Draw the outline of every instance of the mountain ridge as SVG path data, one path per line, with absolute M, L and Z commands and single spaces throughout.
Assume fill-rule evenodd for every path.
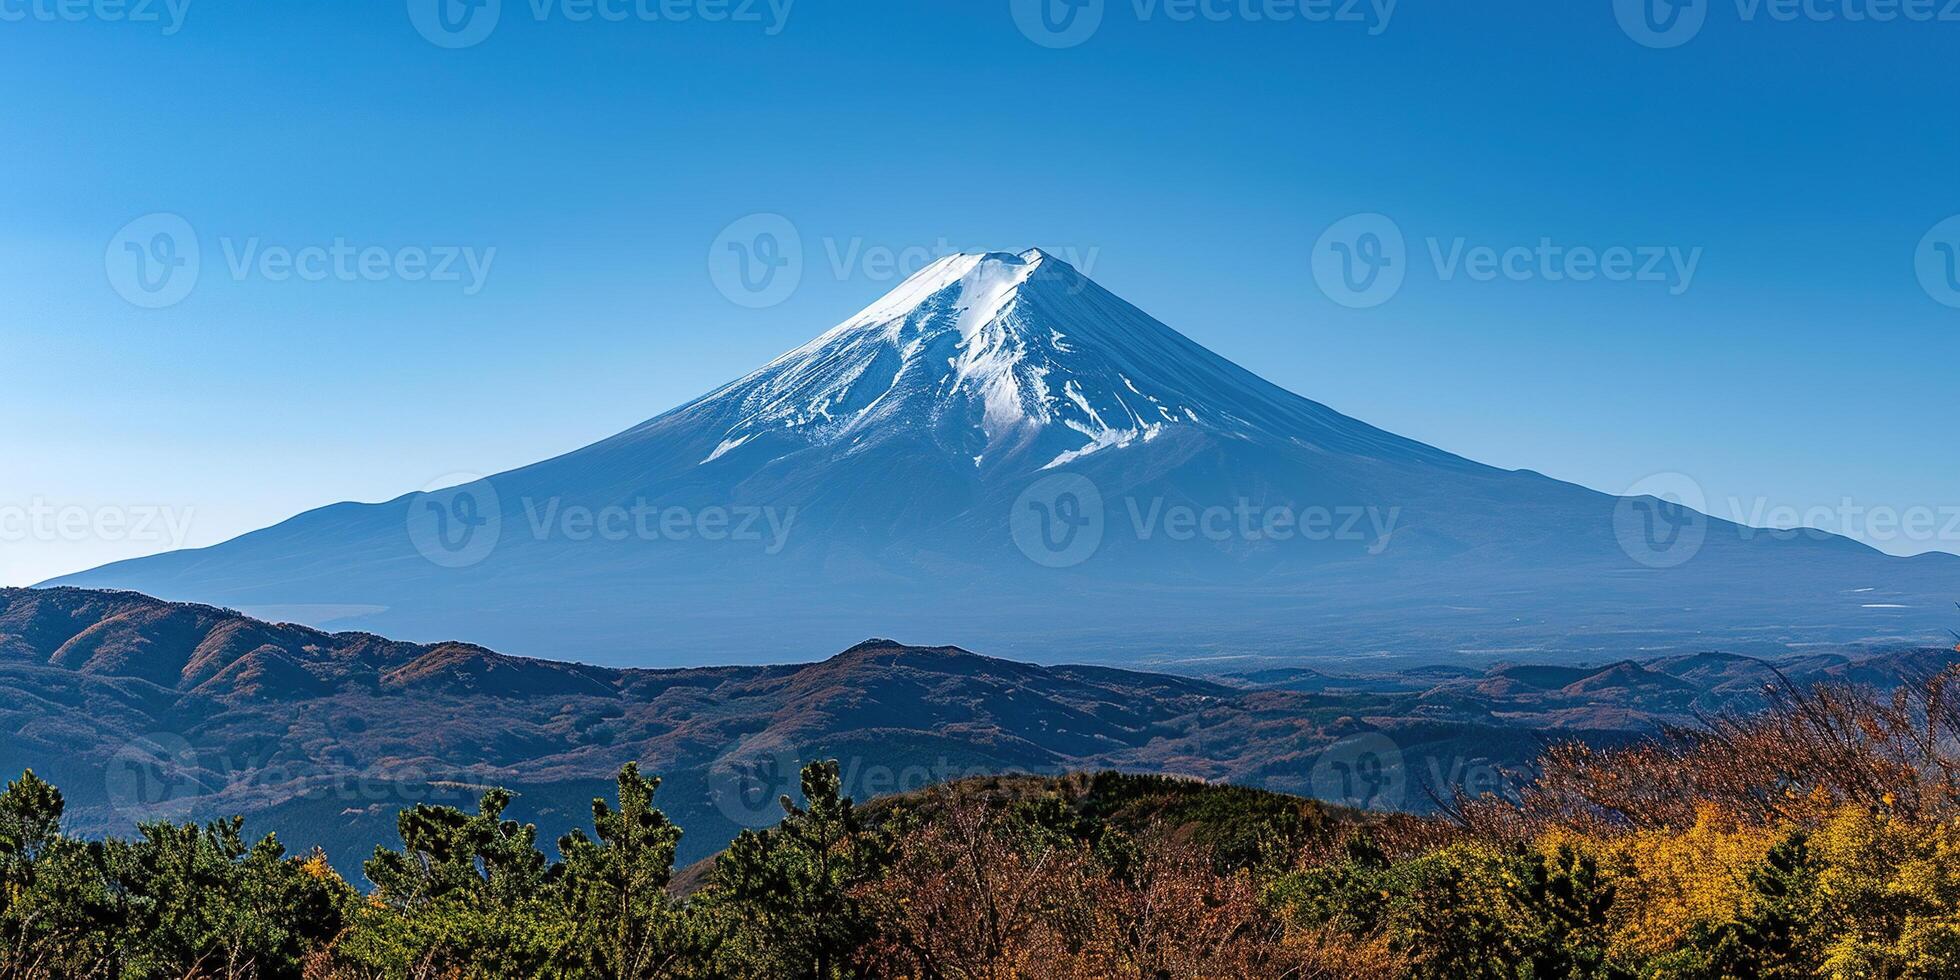
M 501 650 L 636 666 L 729 662 L 786 639 L 806 658 L 884 631 L 948 637 L 1008 653 L 1027 653 L 1062 638 L 1086 658 L 1143 665 L 1193 656 L 1250 653 L 1293 661 L 1385 649 L 1517 649 L 1542 659 L 1681 652 L 1712 645 L 1762 654 L 1788 653 L 1806 642 L 1856 643 L 1938 638 L 1960 584 L 1960 556 L 1893 559 L 1843 537 L 1766 535 L 1654 498 L 1618 498 L 1523 470 L 1502 470 L 1380 430 L 1269 383 L 1140 311 L 1051 255 L 1035 251 L 948 255 L 863 310 L 757 370 L 603 441 L 471 483 L 374 504 L 335 504 L 209 548 L 120 562 L 49 582 L 264 610 L 425 641 L 466 632 Z M 1656 529 L 1696 532 L 1687 554 Z M 1090 542 L 1079 554 L 1043 550 L 1076 539 Z
M 1761 707 L 1763 686 L 1780 679 L 1886 684 L 1948 667 L 1956 652 L 1933 648 L 1778 662 L 1718 655 L 1682 660 L 1666 682 L 1627 684 L 1669 666 L 1667 659 L 1570 667 L 1383 671 L 1334 676 L 1313 689 L 1291 689 L 1295 677 L 1262 671 L 1191 678 L 1091 665 L 1043 666 L 969 652 L 870 639 L 817 662 L 676 669 L 621 669 L 511 657 L 469 643 L 418 644 L 253 620 L 228 610 L 76 589 L 0 589 L 0 770 L 33 769 L 64 787 L 77 828 L 93 833 L 122 831 L 138 820 L 242 813 L 292 839 L 323 840 L 346 867 L 392 833 L 395 809 L 431 797 L 468 803 L 470 788 L 501 784 L 519 792 L 518 814 L 553 834 L 580 823 L 619 765 L 634 760 L 667 779 L 662 803 L 690 830 L 689 854 L 710 853 L 741 828 L 773 822 L 775 796 L 790 789 L 801 762 L 841 758 L 854 792 L 867 797 L 967 775 L 1100 769 L 1177 774 L 1363 805 L 1422 807 L 1426 783 L 1488 782 L 1536 757 L 1547 737 L 1613 744 L 1708 714 Z M 1401 761 L 1406 778 L 1364 801 L 1346 797 L 1332 767 L 1367 751 Z M 88 657 L 62 655 L 81 636 L 91 637 Z

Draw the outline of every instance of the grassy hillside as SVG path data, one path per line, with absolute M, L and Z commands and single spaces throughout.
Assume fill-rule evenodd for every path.
M 806 766 L 774 827 L 739 834 L 727 849 L 676 881 L 673 868 L 681 830 L 658 807 L 658 781 L 627 765 L 583 826 L 549 845 L 496 788 L 469 808 L 418 804 L 399 815 L 393 844 L 375 851 L 357 888 L 317 853 L 292 854 L 273 836 L 253 841 L 239 822 L 145 824 L 138 837 L 87 843 L 62 832 L 60 792 L 28 773 L 0 793 L 0 976 L 24 978 L 385 977 L 744 978 L 947 977 L 1548 978 L 1708 980 L 1749 977 L 1946 978 L 1960 973 L 1960 672 L 1887 693 L 1853 685 L 1774 691 L 1767 710 L 1606 750 L 1561 742 L 1538 760 L 1538 776 L 1513 798 L 1457 796 L 1445 817 L 1381 816 L 1258 789 L 1123 772 L 967 778 L 854 805 L 835 762 Z
M 1760 710 L 1764 687 L 1778 680 L 1879 682 L 1939 670 L 1952 651 L 1890 651 L 1862 656 L 1818 655 L 1783 663 L 1714 654 L 1582 667 L 1452 667 L 1341 676 L 1288 670 L 1193 678 L 1094 667 L 1023 664 L 959 650 L 871 640 L 818 663 L 660 671 L 608 669 L 511 657 L 463 643 L 415 644 L 254 620 L 233 611 L 81 589 L 0 589 L 0 771 L 34 770 L 65 789 L 70 829 L 86 835 L 128 834 L 143 819 L 206 820 L 237 813 L 290 839 L 320 844 L 340 870 L 352 875 L 376 844 L 392 839 L 396 813 L 419 799 L 468 806 L 481 786 L 509 787 L 512 813 L 537 824 L 547 842 L 585 822 L 590 800 L 628 760 L 654 764 L 669 777 L 664 807 L 688 832 L 678 847 L 684 863 L 721 851 L 740 831 L 773 823 L 775 800 L 810 760 L 837 759 L 849 794 L 868 799 L 974 775 L 1112 770 L 1179 774 L 1378 809 L 1428 810 L 1456 789 L 1509 789 L 1550 739 L 1576 739 L 1600 749 L 1716 713 Z

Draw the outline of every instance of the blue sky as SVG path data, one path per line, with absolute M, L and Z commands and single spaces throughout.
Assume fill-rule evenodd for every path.
M 490 473 L 590 443 L 706 391 L 839 321 L 895 284 L 886 256 L 914 265 L 941 250 L 1049 248 L 1163 321 L 1274 381 L 1367 421 L 1466 455 L 1618 492 L 1660 473 L 1687 474 L 1719 517 L 1812 514 L 1898 553 L 1960 549 L 1954 528 L 1891 534 L 1856 517 L 1871 508 L 1960 514 L 1953 448 L 1960 392 L 1960 296 L 1914 263 L 1959 242 L 1960 154 L 1951 101 L 1960 22 L 1873 18 L 1884 0 L 1704 1 L 1691 40 L 1653 48 L 1621 28 L 1613 2 L 1357 5 L 1353 21 L 1285 1 L 1106 0 L 1087 38 L 1029 36 L 1007 0 L 802 0 L 729 19 L 747 0 L 616 0 L 617 19 L 576 19 L 586 0 L 503 0 L 493 29 L 462 48 L 431 44 L 410 16 L 424 0 L 282 4 L 141 0 L 147 20 L 115 15 L 125 0 L 0 0 L 0 364 L 0 583 L 19 584 L 175 544 L 206 545 L 333 500 L 383 500 L 455 475 Z M 708 261 L 726 227 L 759 212 L 786 217 L 801 240 L 802 278 L 781 302 L 753 309 L 718 291 Z M 1379 304 L 1356 309 L 1320 287 L 1313 255 L 1331 226 L 1354 214 L 1382 214 L 1405 242 L 1401 286 Z M 155 213 L 181 217 L 201 261 L 190 292 L 155 310 L 127 302 L 126 244 L 154 243 Z M 1535 259 L 1483 278 L 1449 258 L 1539 246 L 1694 259 L 1654 264 L 1655 277 L 1551 281 Z M 380 255 L 379 272 L 285 273 L 277 255 L 340 244 Z

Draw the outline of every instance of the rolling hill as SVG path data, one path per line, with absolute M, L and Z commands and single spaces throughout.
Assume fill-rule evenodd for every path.
M 1710 712 L 1751 709 L 1780 670 L 1795 681 L 1873 681 L 1942 668 L 1954 653 L 1930 648 L 1863 658 L 1825 657 L 1778 663 L 1719 655 L 1555 668 L 1524 665 L 1346 675 L 1296 691 L 1292 674 L 1173 676 L 1093 666 L 1038 666 L 946 648 L 871 639 L 817 663 L 666 670 L 625 670 L 512 657 L 466 643 L 417 644 L 261 621 L 215 607 L 168 603 L 138 594 L 67 589 L 0 589 L 0 773 L 32 768 L 64 789 L 77 829 L 102 834 L 147 818 L 200 819 L 238 812 L 295 840 L 322 841 L 345 867 L 392 834 L 395 811 L 417 800 L 466 802 L 488 784 L 517 791 L 513 814 L 539 823 L 548 837 L 583 820 L 619 765 L 634 760 L 665 778 L 661 804 L 689 833 L 682 853 L 690 860 L 717 849 L 743 827 L 769 825 L 804 761 L 839 758 L 849 793 L 865 799 L 966 777 L 1108 769 L 1174 775 L 1307 795 L 1372 809 L 1424 809 L 1431 791 L 1504 788 L 1505 770 L 1525 765 L 1551 737 L 1611 743 Z

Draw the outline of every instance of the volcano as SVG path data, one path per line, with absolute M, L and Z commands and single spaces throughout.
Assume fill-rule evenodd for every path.
M 747 376 L 597 444 L 520 469 L 383 503 L 337 503 L 213 547 L 116 563 L 49 583 L 137 591 L 295 621 L 427 641 L 459 637 L 522 654 L 633 667 L 772 661 L 818 656 L 870 634 L 987 648 L 1026 659 L 1084 658 L 1154 665 L 1392 655 L 1558 659 L 1727 649 L 1748 652 L 1938 637 L 1960 592 L 1960 557 L 1895 558 L 1823 532 L 1773 533 L 1707 517 L 1677 496 L 1616 497 L 1526 471 L 1499 470 L 1378 429 L 1266 382 L 1136 309 L 1049 253 L 949 255 L 920 271 L 865 310 Z

